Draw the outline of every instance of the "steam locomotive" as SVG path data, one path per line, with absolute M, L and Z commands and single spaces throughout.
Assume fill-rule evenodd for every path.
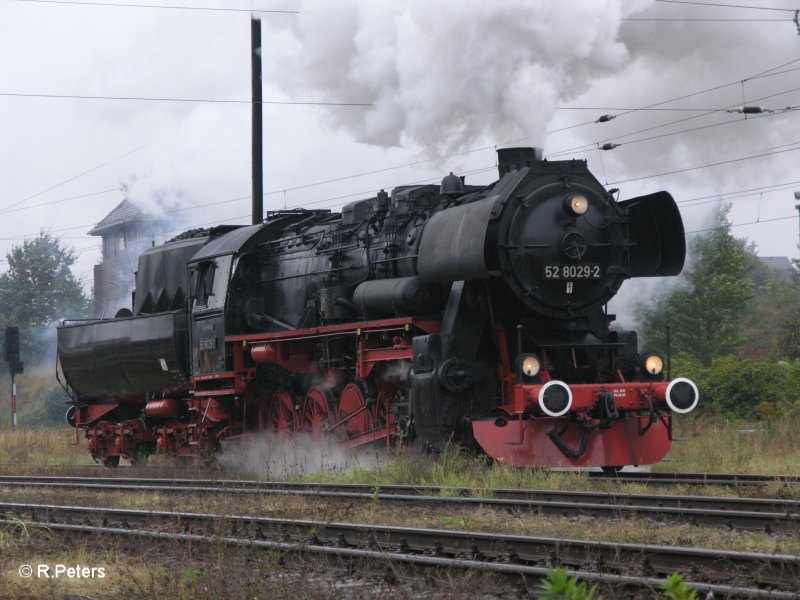
M 698 403 L 697 385 L 686 379 L 664 380 L 664 357 L 639 351 L 636 333 L 616 328 L 605 306 L 627 278 L 678 275 L 686 258 L 684 228 L 675 201 L 666 191 L 619 202 L 589 171 L 584 160 L 548 161 L 533 147 L 498 150 L 499 180 L 487 186 L 468 185 L 452 172 L 438 185 L 403 186 L 345 206 L 340 213 L 323 210 L 285 210 L 270 213 L 264 223 L 189 231 L 140 255 L 133 304 L 111 319 L 65 322 L 58 328 L 58 356 L 71 402 L 66 421 L 84 433 L 93 458 L 113 467 L 122 457 L 136 463 L 152 453 L 196 457 L 210 457 L 224 441 L 255 435 L 331 435 L 345 448 L 378 443 L 391 447 L 411 441 L 433 445 L 449 440 L 477 448 L 496 459 L 515 466 L 596 466 L 609 468 L 658 462 L 671 448 L 673 414 L 690 412 Z

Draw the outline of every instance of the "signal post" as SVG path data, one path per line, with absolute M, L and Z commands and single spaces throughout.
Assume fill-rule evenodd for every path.
M 15 376 L 22 373 L 24 369 L 24 363 L 20 361 L 19 346 L 19 331 L 18 327 L 6 327 L 5 332 L 4 355 L 5 360 L 8 364 L 11 377 L 11 401 L 12 425 L 15 429 L 17 425 L 16 404 L 16 389 Z

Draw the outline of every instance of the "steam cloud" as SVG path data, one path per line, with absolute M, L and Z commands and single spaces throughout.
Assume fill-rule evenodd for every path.
M 218 455 L 218 461 L 225 470 L 269 480 L 284 480 L 291 476 L 327 472 L 341 472 L 355 466 L 366 468 L 374 466 L 387 455 L 385 450 L 375 449 L 346 450 L 338 446 L 335 439 L 330 438 L 320 439 L 310 434 L 298 434 L 291 436 L 283 436 L 265 434 L 261 436 L 251 436 L 233 448 Z
M 637 196 L 642 188 L 665 187 L 649 180 L 640 183 L 639 176 L 753 154 L 785 144 L 796 114 L 776 115 L 742 124 L 743 116 L 721 112 L 642 134 L 626 135 L 699 113 L 633 112 L 608 123 L 591 125 L 604 112 L 619 113 L 624 111 L 557 112 L 565 106 L 642 107 L 731 82 L 735 85 L 669 104 L 668 108 L 722 108 L 750 103 L 779 108 L 793 104 L 790 67 L 781 75 L 752 79 L 788 61 L 785 44 L 797 38 L 792 22 L 778 29 L 771 25 L 747 27 L 748 44 L 743 44 L 736 25 L 624 20 L 633 17 L 726 17 L 710 8 L 655 3 L 651 0 L 509 0 L 501 3 L 476 0 L 407 0 L 400 2 L 359 0 L 331 3 L 305 1 L 298 19 L 291 21 L 289 39 L 270 46 L 270 53 L 280 53 L 281 68 L 272 77 L 283 88 L 299 96 L 315 95 L 318 100 L 365 102 L 372 106 L 326 110 L 325 122 L 344 129 L 363 143 L 384 146 L 418 146 L 428 158 L 442 159 L 459 151 L 494 144 L 541 146 L 548 152 L 578 148 L 558 158 L 587 158 L 593 171 L 608 181 L 635 179 L 624 186 L 623 197 Z M 738 163 L 734 169 L 704 169 L 670 177 L 669 186 L 685 182 L 700 192 L 713 192 L 771 181 L 763 160 Z M 612 139 L 623 146 L 605 155 L 601 166 L 596 145 Z M 796 156 L 790 153 L 769 159 L 789 170 Z M 661 138 L 657 136 L 708 124 L 721 126 Z M 548 136 L 547 130 L 577 123 L 590 125 Z M 693 225 L 702 222 L 710 211 L 692 211 Z M 782 45 L 775 36 L 786 36 Z
M 320 99 L 373 103 L 371 107 L 329 111 L 332 122 L 353 132 L 361 142 L 387 146 L 410 142 L 422 146 L 434 158 L 466 148 L 480 140 L 511 140 L 527 137 L 533 145 L 543 145 L 547 125 L 561 104 L 586 90 L 591 79 L 619 70 L 630 56 L 618 37 L 622 17 L 651 2 L 576 0 L 567 3 L 556 0 L 519 0 L 497 3 L 478 0 L 414 0 L 395 2 L 359 0 L 345 3 L 306 3 L 292 31 L 296 41 L 281 72 L 285 88 L 316 91 Z

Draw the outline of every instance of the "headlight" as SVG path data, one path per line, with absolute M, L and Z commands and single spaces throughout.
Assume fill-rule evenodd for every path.
M 538 356 L 533 354 L 523 355 L 521 366 L 521 370 L 525 377 L 536 377 L 539 373 L 541 369 L 541 362 Z
M 589 205 L 588 199 L 584 196 L 576 193 L 575 195 L 571 195 L 565 198 L 565 204 L 564 206 L 567 213 L 571 215 L 578 216 L 582 215 L 587 212 Z
M 664 360 L 658 353 L 647 353 L 642 358 L 641 365 L 643 370 L 649 374 L 654 376 L 662 373 L 664 368 Z

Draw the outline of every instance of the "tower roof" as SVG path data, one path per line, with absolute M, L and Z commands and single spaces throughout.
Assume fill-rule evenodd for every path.
M 100 235 L 112 229 L 117 228 L 129 222 L 151 218 L 135 204 L 127 199 L 125 199 L 87 233 L 90 235 Z
M 782 272 L 790 273 L 794 273 L 795 270 L 790 259 L 785 256 L 780 256 L 774 257 L 758 257 L 759 261 L 770 269 Z

